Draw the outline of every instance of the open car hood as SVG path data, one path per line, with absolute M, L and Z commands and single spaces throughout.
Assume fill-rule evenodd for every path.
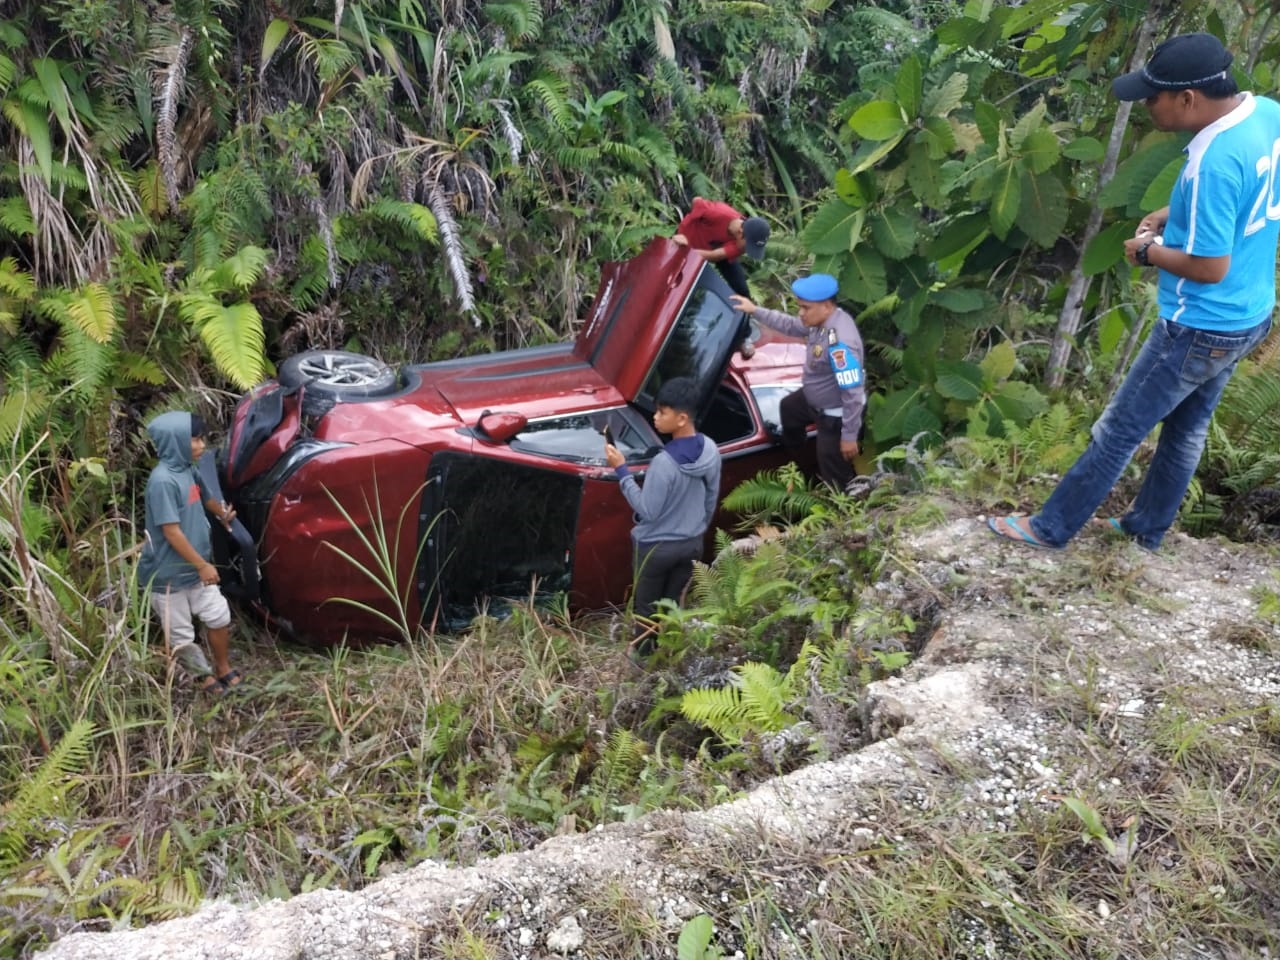
M 707 408 L 738 344 L 741 314 L 729 305 L 730 290 L 717 270 L 695 253 L 663 237 L 657 237 L 634 259 L 605 264 L 597 294 L 573 349 L 573 355 L 590 364 L 605 382 L 611 383 L 625 399 L 651 414 L 657 389 L 669 378 L 691 376 L 702 390 L 699 413 Z

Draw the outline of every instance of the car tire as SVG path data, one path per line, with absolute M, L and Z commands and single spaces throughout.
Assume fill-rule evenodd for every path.
M 376 398 L 395 392 L 399 385 L 398 373 L 394 368 L 375 358 L 351 352 L 334 350 L 309 350 L 286 358 L 278 368 L 277 381 L 287 389 L 301 388 L 304 413 L 324 413 L 336 403 Z

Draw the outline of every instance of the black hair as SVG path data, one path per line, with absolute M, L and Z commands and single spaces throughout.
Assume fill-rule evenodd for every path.
M 1228 71 L 1226 76 L 1217 78 L 1205 84 L 1195 88 L 1209 99 L 1214 100 L 1221 100 L 1234 96 L 1239 93 L 1239 87 L 1234 77 Z
M 694 380 L 688 377 L 677 377 L 664 382 L 657 392 L 655 402 L 657 406 L 670 408 L 678 413 L 684 413 L 692 419 L 696 416 L 696 408 L 700 393 Z
M 205 420 L 198 414 L 190 413 L 191 425 L 191 438 L 194 439 L 206 437 L 207 427 Z

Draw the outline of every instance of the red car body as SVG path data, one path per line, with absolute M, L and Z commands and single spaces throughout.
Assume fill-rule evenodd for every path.
M 742 315 L 728 306 L 729 289 L 716 271 L 687 249 L 660 237 L 633 260 L 606 265 L 596 299 L 575 341 L 403 367 L 396 371 L 355 355 L 317 350 L 281 365 L 280 375 L 242 397 L 219 457 L 219 479 L 256 543 L 261 569 L 261 606 L 300 639 L 321 643 L 403 637 L 421 626 L 444 629 L 462 624 L 491 603 L 564 594 L 575 609 L 596 609 L 625 603 L 631 582 L 631 511 L 604 460 L 602 429 L 607 425 L 631 465 L 641 471 L 662 444 L 650 421 L 657 386 L 670 376 L 691 375 L 706 388 L 697 426 L 716 441 L 723 455 L 722 495 L 760 470 L 793 459 L 772 436 L 780 398 L 799 386 L 804 354 L 802 343 L 760 331 L 750 361 L 737 356 Z M 344 366 L 363 361 L 375 372 L 342 383 Z M 307 362 L 323 374 L 311 380 Z

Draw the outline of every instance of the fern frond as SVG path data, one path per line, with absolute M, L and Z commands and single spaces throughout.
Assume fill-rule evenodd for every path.
M 543 23 L 543 12 L 540 0 L 498 0 L 484 5 L 484 12 L 489 19 L 503 28 L 509 42 L 520 41 L 526 42 L 534 40 L 541 34 Z
M 382 197 L 368 204 L 365 208 L 371 215 L 382 221 L 396 224 L 417 237 L 432 243 L 438 242 L 439 234 L 437 219 L 429 208 L 421 204 Z
M 31 775 L 21 780 L 16 796 L 6 808 L 0 822 L 0 867 L 8 867 L 18 862 L 26 853 L 41 821 L 53 819 L 67 811 L 68 781 L 80 775 L 90 760 L 89 744 L 95 730 L 91 721 L 83 719 L 74 723 L 40 765 Z
M 539 100 L 557 128 L 564 133 L 574 130 L 574 115 L 568 99 L 568 84 L 564 79 L 547 75 L 543 75 L 527 82 L 524 89 L 535 96 Z
M 149 357 L 129 352 L 120 352 L 116 358 L 115 370 L 117 382 L 128 384 L 146 384 L 158 386 L 164 383 L 166 378 L 163 370 Z
M 822 501 L 821 495 L 814 491 L 807 479 L 783 470 L 762 472 L 739 485 L 724 498 L 723 507 L 727 510 L 759 519 L 781 519 L 788 522 L 795 522 L 811 514 Z
M 35 220 L 24 195 L 16 195 L 0 199 L 0 228 L 18 237 L 33 236 L 36 231 Z
M 86 335 L 74 322 L 63 323 L 59 348 L 47 360 L 45 366 L 50 375 L 67 381 L 73 394 L 81 400 L 88 400 L 110 381 L 117 353 L 114 346 L 97 341 Z
M 109 343 L 115 333 L 118 321 L 115 299 L 110 291 L 104 285 L 94 282 L 85 285 L 75 292 L 67 302 L 67 313 L 70 318 L 85 335 L 101 344 Z
M 0 443 L 7 445 L 16 437 L 36 421 L 42 421 L 52 406 L 53 394 L 44 383 L 28 383 L 20 390 L 14 388 L 14 384 L 10 381 L 10 390 L 0 400 Z
M 212 297 L 197 299 L 187 307 L 188 301 L 185 297 L 179 311 L 193 321 L 220 371 L 241 389 L 248 389 L 265 379 L 264 347 L 265 337 L 261 317 L 255 306 L 247 301 L 225 306 Z
M 246 290 L 260 279 L 265 269 L 268 257 L 267 251 L 257 246 L 245 245 L 225 260 L 213 271 L 212 280 L 220 290 L 236 289 Z

